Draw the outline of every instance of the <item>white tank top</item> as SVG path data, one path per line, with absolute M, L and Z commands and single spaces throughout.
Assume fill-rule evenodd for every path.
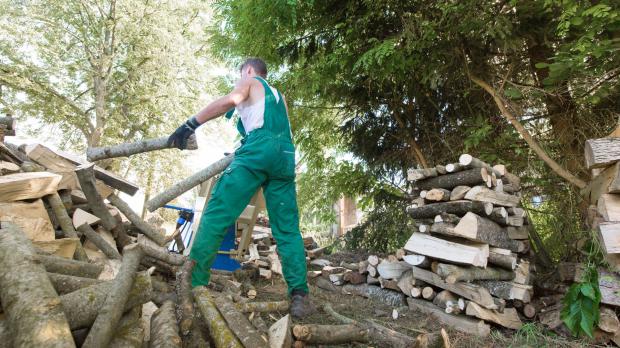
M 246 133 L 249 134 L 252 130 L 257 129 L 263 127 L 264 121 L 265 101 L 265 97 L 259 102 L 246 106 L 239 105 L 235 108 L 239 114 Z M 279 102 L 279 94 L 277 90 L 273 86 L 269 86 L 276 99 L 276 102 Z

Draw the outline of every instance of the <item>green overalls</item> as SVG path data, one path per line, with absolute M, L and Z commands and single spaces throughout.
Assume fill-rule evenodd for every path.
M 276 241 L 278 253 L 281 261 L 283 274 L 288 286 L 289 294 L 294 290 L 308 291 L 305 251 L 299 227 L 299 220 L 295 184 L 295 148 L 292 142 L 290 127 L 285 105 L 281 94 L 277 102 L 270 86 L 261 78 L 256 78 L 263 86 L 265 93 L 264 123 L 262 128 L 254 129 L 247 136 L 239 119 L 238 127 L 243 137 L 242 146 L 236 150 L 234 160 L 223 173 L 215 186 L 200 223 L 190 255 L 196 262 L 192 275 L 192 286 L 207 285 L 210 277 L 209 271 L 228 228 L 235 222 L 259 187 L 262 186 L 266 202 L 272 234 Z

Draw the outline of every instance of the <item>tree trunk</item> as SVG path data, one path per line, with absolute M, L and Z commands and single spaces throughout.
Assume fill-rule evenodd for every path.
M 168 189 L 154 197 L 147 203 L 147 209 L 151 212 L 163 206 L 167 203 L 184 193 L 221 172 L 234 160 L 234 153 L 221 159 L 189 177 L 177 183 Z
M 140 261 L 143 256 L 143 252 L 140 246 L 134 244 L 124 248 L 122 264 L 118 274 L 114 280 L 109 294 L 99 314 L 96 319 L 86 340 L 83 346 L 85 348 L 94 348 L 107 346 L 111 340 L 122 314 L 128 299 L 129 294 L 134 282 Z
M 179 348 L 182 346 L 182 342 L 178 332 L 179 329 L 177 325 L 175 314 L 174 303 L 170 301 L 165 301 L 151 317 L 151 334 L 149 348 Z
M 8 324 L 10 335 L 1 343 L 16 347 L 75 347 L 67 320 L 63 314 L 58 296 L 43 267 L 35 261 L 35 253 L 31 243 L 26 237 L 24 233 L 11 223 L 3 222 L 0 232 L 0 299 Z

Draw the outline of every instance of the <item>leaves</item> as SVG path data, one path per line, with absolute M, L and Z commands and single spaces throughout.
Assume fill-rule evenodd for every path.
M 561 318 L 574 336 L 579 336 L 585 334 L 592 338 L 594 328 L 599 319 L 599 304 L 601 299 L 601 295 L 598 283 L 598 274 L 595 267 L 591 266 L 585 270 L 584 280 L 582 282 L 573 284 L 569 289 L 563 300 L 563 307 L 561 313 Z

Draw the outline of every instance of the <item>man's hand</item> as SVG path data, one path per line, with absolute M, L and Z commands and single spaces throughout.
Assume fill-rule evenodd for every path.
M 176 147 L 182 150 L 187 148 L 188 139 L 195 131 L 200 125 L 194 116 L 193 116 L 173 132 L 168 139 L 168 146 Z

